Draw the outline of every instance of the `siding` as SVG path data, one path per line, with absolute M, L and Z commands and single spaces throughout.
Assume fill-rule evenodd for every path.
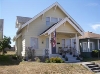
M 70 25 L 67 21 L 66 23 L 62 25 L 59 27 L 58 27 L 57 31 L 60 32 L 68 33 L 69 31 L 69 33 L 72 32 L 77 32 L 75 28 L 72 26 L 71 27 L 71 23 Z
M 46 47 L 46 38 L 48 38 L 48 36 L 39 36 L 42 32 L 46 30 L 49 26 L 46 26 L 46 17 L 53 17 L 62 18 L 62 19 L 66 17 L 66 15 L 57 7 L 55 12 L 54 13 L 54 8 L 51 9 L 45 13 L 44 14 L 43 18 L 42 16 L 41 16 L 36 19 L 32 22 L 30 24 L 28 27 L 28 31 L 25 31 L 25 29 L 23 29 L 23 34 L 25 35 L 25 39 L 26 43 L 25 42 L 26 47 L 30 46 L 30 37 L 34 37 L 38 38 L 38 47 L 40 48 L 36 49 L 36 55 L 39 56 L 43 55 L 44 54 L 44 50 Z M 43 45 L 42 43 L 43 40 Z

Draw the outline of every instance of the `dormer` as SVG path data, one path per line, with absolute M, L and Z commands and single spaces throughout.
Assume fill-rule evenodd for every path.
M 15 27 L 19 29 L 20 27 L 21 29 L 21 26 L 31 19 L 33 18 L 27 17 L 17 16 L 16 21 L 16 26 Z

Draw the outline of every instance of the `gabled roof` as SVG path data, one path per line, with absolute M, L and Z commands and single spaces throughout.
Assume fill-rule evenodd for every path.
M 0 31 L 4 31 L 3 30 L 4 19 L 0 19 Z
M 51 26 L 40 35 L 47 33 L 50 34 L 51 33 L 61 25 L 67 21 L 78 31 L 81 35 L 83 35 L 83 31 L 80 30 L 68 17 L 65 18 L 60 21 L 56 23 Z
M 50 6 L 35 16 L 24 24 L 22 25 L 21 29 L 28 25 L 30 23 L 37 18 L 42 15 L 49 10 L 55 6 L 57 6 L 65 13 L 67 17 L 73 21 L 78 28 L 82 31 L 84 31 L 78 23 L 65 11 L 58 2 L 56 2 Z
M 30 20 L 31 19 L 33 18 L 27 17 L 17 16 L 16 24 L 20 23 L 24 24 Z
M 89 32 L 85 32 L 84 35 L 79 37 L 80 39 L 91 38 L 100 38 L 100 34 L 93 33 L 88 31 Z

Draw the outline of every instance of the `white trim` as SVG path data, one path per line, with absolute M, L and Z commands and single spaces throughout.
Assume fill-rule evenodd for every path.
M 49 40 L 49 55 L 52 54 L 51 45 L 51 35 L 50 33 Z
M 99 49 L 99 38 L 98 40 L 98 51 Z
M 84 33 L 84 30 L 80 27 L 82 26 L 78 25 L 78 23 L 65 11 L 58 2 L 56 2 L 50 6 L 35 16 L 30 20 L 24 24 L 22 25 L 21 29 L 25 27 L 26 25 L 30 23 L 37 18 L 52 8 L 52 7 L 57 6 L 66 14 L 67 17 L 68 15 L 68 19 L 69 18 L 81 29 Z
M 87 49 L 89 53 L 90 51 L 90 39 L 88 39 L 88 48 Z
M 17 35 L 16 38 L 16 39 L 22 35 L 21 33 Z

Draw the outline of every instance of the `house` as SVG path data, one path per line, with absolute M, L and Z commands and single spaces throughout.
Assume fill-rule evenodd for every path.
M 76 54 L 79 54 L 80 53 L 79 46 L 79 39 L 78 37 L 83 35 L 84 33 L 84 31 L 78 23 L 68 14 L 58 2 L 55 2 L 55 3 L 48 7 L 44 10 L 32 18 L 28 17 L 17 16 L 16 23 L 16 28 L 18 28 L 16 35 L 14 38 L 15 42 L 15 48 L 17 52 L 17 55 L 22 56 L 27 56 L 26 53 L 27 46 L 28 47 L 33 47 L 31 48 L 35 49 L 35 56 L 44 56 L 45 54 L 45 49 L 48 49 L 49 57 L 54 56 L 56 56 L 59 52 L 59 47 L 66 48 L 66 50 L 72 48 L 74 49 Z
M 91 57 L 91 54 L 92 50 L 96 49 L 99 50 L 100 48 L 100 34 L 98 34 L 91 32 L 87 31 L 89 32 L 85 32 L 84 35 L 79 37 L 80 49 L 82 56 L 87 57 Z
M 3 38 L 3 31 L 4 19 L 0 19 L 0 42 Z

